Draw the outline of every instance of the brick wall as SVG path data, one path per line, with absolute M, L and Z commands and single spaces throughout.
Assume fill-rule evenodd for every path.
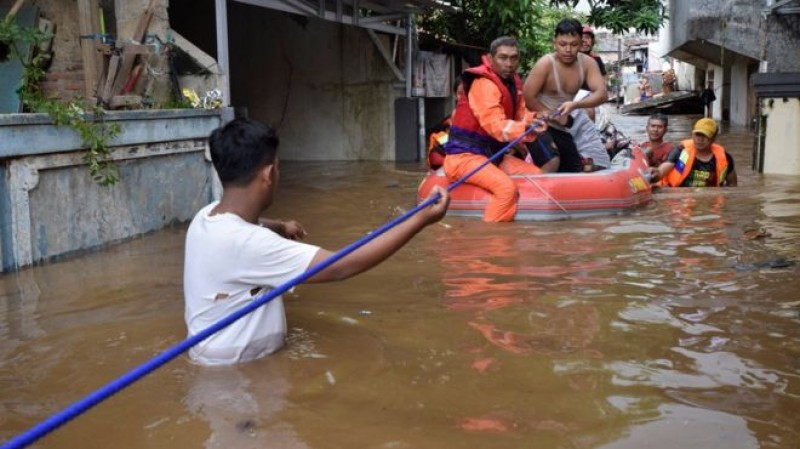
M 84 73 L 81 67 L 76 69 L 57 71 L 51 70 L 47 72 L 45 79 L 41 84 L 41 87 L 46 96 L 52 98 L 57 98 L 63 101 L 67 101 L 77 97 L 84 97 Z
M 79 96 L 84 96 L 83 83 L 83 65 L 81 57 L 79 40 L 80 34 L 76 4 L 74 1 L 52 0 L 34 0 L 29 3 L 39 8 L 41 18 L 51 21 L 56 26 L 52 46 L 52 60 L 48 68 L 45 80 L 41 86 L 46 95 L 66 100 Z

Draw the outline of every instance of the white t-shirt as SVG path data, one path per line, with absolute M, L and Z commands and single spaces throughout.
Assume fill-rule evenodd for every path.
M 199 211 L 190 224 L 186 238 L 184 274 L 185 318 L 189 335 L 194 335 L 247 304 L 266 290 L 281 285 L 305 272 L 309 266 L 319 247 L 286 239 L 266 228 L 247 222 L 235 214 L 226 213 L 209 216 L 210 212 L 218 203 L 214 202 Z M 284 345 L 286 326 L 284 307 L 281 297 L 277 297 L 191 348 L 188 355 L 196 362 L 207 365 L 231 364 L 259 358 L 276 351 Z

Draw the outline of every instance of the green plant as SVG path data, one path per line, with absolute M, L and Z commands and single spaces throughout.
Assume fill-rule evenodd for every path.
M 665 0 L 587 0 L 590 8 L 587 16 L 575 10 L 579 0 L 453 0 L 449 3 L 458 8 L 454 10 L 435 10 L 428 14 L 419 16 L 418 21 L 421 32 L 440 41 L 486 49 L 492 40 L 505 34 L 518 38 L 522 55 L 521 71 L 526 72 L 538 58 L 552 50 L 553 33 L 557 23 L 564 18 L 575 18 L 584 23 L 606 27 L 615 33 L 622 34 L 631 30 L 652 34 L 657 33 L 660 26 L 668 18 Z
M 547 0 L 456 0 L 451 3 L 458 7 L 456 11 L 437 10 L 430 14 L 418 17 L 422 32 L 440 41 L 467 45 L 488 50 L 488 46 L 495 38 L 505 35 L 516 37 L 520 43 L 521 61 L 520 71 L 526 72 L 540 56 L 551 50 L 553 28 L 560 19 L 566 17 L 575 17 L 576 13 L 571 10 L 547 7 Z
M 162 106 L 165 109 L 190 109 L 194 108 L 194 107 L 191 101 L 182 96 L 181 95 L 179 99 L 177 94 L 173 93 L 168 99 Z
M 610 29 L 613 33 L 623 34 L 632 30 L 643 33 L 655 35 L 661 26 L 668 18 L 666 2 L 662 0 L 586 0 L 590 10 L 588 14 L 588 23 Z M 579 0 L 550 0 L 550 4 L 572 8 L 577 6 Z
M 103 108 L 93 107 L 91 117 L 81 105 L 81 99 L 74 99 L 65 103 L 47 97 L 40 88 L 40 83 L 44 80 L 46 73 L 43 67 L 45 56 L 35 50 L 42 42 L 52 37 L 38 29 L 27 27 L 21 27 L 12 19 L 0 20 L 0 44 L 8 56 L 19 60 L 24 67 L 19 96 L 26 110 L 30 112 L 48 113 L 56 126 L 66 125 L 73 129 L 79 136 L 87 151 L 83 158 L 94 181 L 101 185 L 107 186 L 115 184 L 119 179 L 117 167 L 110 158 L 111 150 L 108 143 L 121 133 L 120 124 L 105 124 Z M 21 51 L 19 46 L 32 46 L 34 50 L 28 56 Z

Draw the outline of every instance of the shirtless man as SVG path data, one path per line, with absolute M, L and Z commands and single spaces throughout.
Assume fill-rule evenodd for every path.
M 524 96 L 528 109 L 547 114 L 557 111 L 558 116 L 550 124 L 549 133 L 554 138 L 560 154 L 560 171 L 581 171 L 588 160 L 592 160 L 594 167 L 609 167 L 610 159 L 597 131 L 584 110 L 586 108 L 593 108 L 606 102 L 608 97 L 605 81 L 596 62 L 592 57 L 581 52 L 583 26 L 576 19 L 564 19 L 556 26 L 553 43 L 555 51 L 540 58 L 534 66 L 526 80 L 523 88 Z M 576 101 L 574 97 L 585 81 L 591 91 L 590 95 Z M 571 121 L 573 130 L 568 129 Z

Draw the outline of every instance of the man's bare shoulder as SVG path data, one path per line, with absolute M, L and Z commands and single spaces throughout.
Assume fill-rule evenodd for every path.
M 594 65 L 598 70 L 599 72 L 599 65 L 598 65 L 596 60 L 590 55 L 585 54 L 579 52 L 578 54 L 581 59 L 582 64 L 584 68 L 584 72 L 590 70 L 590 66 Z
M 541 56 L 534 65 L 534 68 L 538 67 L 547 68 L 551 65 L 551 61 L 550 54 L 546 54 L 542 56 Z
M 546 77 L 551 70 L 552 66 L 550 59 L 545 55 L 538 60 L 531 69 L 528 77 Z

